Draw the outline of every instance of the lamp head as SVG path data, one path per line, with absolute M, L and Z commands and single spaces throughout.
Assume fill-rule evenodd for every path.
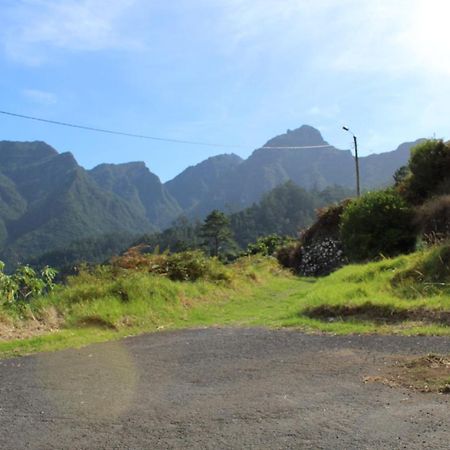
M 349 128 L 346 126 L 341 127 L 346 131 L 349 131 Z

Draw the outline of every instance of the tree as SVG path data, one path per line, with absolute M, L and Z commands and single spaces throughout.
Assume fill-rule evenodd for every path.
M 450 185 L 450 143 L 445 143 L 441 140 L 428 140 L 418 145 L 412 149 L 408 166 L 410 174 L 399 186 L 399 191 L 404 195 L 406 199 L 415 204 L 420 204 L 435 195 L 439 195 L 448 194 L 447 190 Z
M 393 176 L 394 182 L 394 186 L 397 187 L 404 183 L 407 178 L 410 174 L 410 171 L 408 166 L 402 166 L 396 170 Z
M 226 246 L 233 243 L 232 234 L 229 224 L 229 219 L 224 213 L 214 209 L 206 218 L 200 230 L 201 237 L 205 239 L 205 245 L 209 248 L 210 256 L 219 256 Z
M 348 204 L 341 215 L 340 233 L 346 254 L 353 261 L 361 261 L 375 259 L 381 255 L 388 256 L 394 256 L 398 254 L 410 252 L 414 249 L 416 238 L 416 230 L 413 222 L 414 212 L 395 190 L 368 192 L 360 198 Z

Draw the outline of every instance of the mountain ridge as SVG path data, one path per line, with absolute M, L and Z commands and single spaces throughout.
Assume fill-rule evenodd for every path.
M 209 181 L 205 175 L 205 165 L 209 159 L 187 169 L 165 184 L 173 197 L 186 207 L 186 214 L 191 217 L 204 216 L 208 209 L 205 205 L 210 207 L 212 198 L 217 208 L 233 212 L 246 207 L 261 199 L 262 195 L 289 180 L 306 189 L 321 189 L 335 185 L 351 188 L 355 187 L 354 158 L 350 150 L 341 150 L 329 144 L 323 138 L 320 131 L 308 125 L 304 125 L 294 130 L 290 130 L 267 141 L 265 145 L 253 151 L 249 157 L 233 167 L 222 167 L 223 177 Z M 366 189 L 384 186 L 391 182 L 393 173 L 408 161 L 410 148 L 419 143 L 420 139 L 413 142 L 403 143 L 396 149 L 389 152 L 360 157 L 362 188 Z M 189 197 L 191 179 L 202 179 L 202 187 Z M 229 187 L 224 190 L 224 185 Z
M 201 219 L 213 209 L 221 209 L 227 212 L 239 211 L 259 201 L 265 193 L 290 180 L 306 190 L 320 190 L 335 185 L 353 189 L 355 184 L 354 171 L 354 159 L 350 150 L 340 150 L 327 143 L 317 129 L 308 125 L 274 137 L 257 149 L 246 159 L 232 153 L 212 156 L 196 165 L 190 166 L 165 184 L 141 161 L 118 164 L 103 163 L 89 170 L 84 169 L 70 152 L 59 153 L 56 149 L 41 141 L 24 142 L 0 141 L 0 258 L 15 262 L 60 248 L 72 241 L 113 233 L 134 235 L 166 228 L 178 217 L 184 215 L 192 219 Z M 360 158 L 362 188 L 380 187 L 389 184 L 395 171 L 407 162 L 410 148 L 420 141 L 401 144 L 396 150 L 367 156 Z

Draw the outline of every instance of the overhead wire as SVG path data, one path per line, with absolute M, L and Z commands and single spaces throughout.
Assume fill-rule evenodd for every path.
M 161 137 L 133 133 L 116 130 L 106 129 L 54 120 L 5 111 L 0 110 L 0 114 L 8 116 L 47 123 L 54 125 L 69 127 L 90 131 L 136 138 L 181 144 L 228 148 L 245 148 L 240 145 L 223 144 L 177 139 Z M 266 149 L 299 149 L 320 148 L 333 147 L 332 145 L 326 144 L 324 145 L 287 146 L 264 146 L 259 148 Z
M 260 148 L 265 149 L 297 149 L 316 148 L 320 148 L 335 147 L 329 144 L 325 144 L 323 145 L 315 145 L 295 146 L 264 146 Z
M 6 111 L 0 111 L 0 114 L 20 118 L 42 122 L 62 126 L 86 130 L 91 131 L 123 136 L 160 141 L 182 144 L 197 145 L 215 147 L 223 147 L 236 148 L 240 146 L 234 145 L 222 144 L 202 142 L 169 138 L 138 134 L 116 130 L 106 129 L 59 121 L 10 112 Z

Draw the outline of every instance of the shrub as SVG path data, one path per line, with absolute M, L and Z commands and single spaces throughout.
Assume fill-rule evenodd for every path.
M 322 276 L 327 275 L 347 262 L 340 239 L 340 226 L 341 216 L 346 206 L 349 204 L 350 200 L 345 200 L 339 204 L 317 210 L 317 220 L 306 230 L 300 235 L 300 241 L 294 246 L 288 246 L 281 249 L 277 252 L 277 257 L 281 265 L 285 267 L 290 268 L 297 273 L 306 276 Z
M 351 201 L 347 199 L 338 204 L 319 209 L 316 211 L 317 219 L 312 225 L 301 234 L 300 239 L 305 246 L 325 239 L 331 239 L 338 240 L 340 237 L 340 226 L 341 216 L 345 208 Z
M 301 252 L 301 245 L 298 243 L 292 244 L 281 247 L 276 253 L 277 260 L 284 268 L 292 269 L 296 272 L 301 260 L 301 256 L 299 252 Z
M 254 243 L 249 244 L 245 253 L 247 255 L 254 255 L 258 254 L 266 256 L 270 256 L 276 254 L 277 250 L 281 248 L 292 241 L 292 239 L 275 234 L 265 236 L 261 237 Z
M 140 244 L 127 249 L 122 255 L 111 258 L 111 264 L 115 267 L 119 267 L 125 269 L 132 269 L 136 270 L 143 269 L 148 269 L 149 265 L 149 261 L 148 256 L 146 253 L 147 247 L 145 244 Z
M 121 256 L 113 259 L 112 264 L 114 268 L 119 268 L 129 270 L 137 270 L 165 276 L 173 280 L 182 281 L 194 281 L 198 279 L 206 279 L 214 281 L 223 280 L 229 280 L 228 272 L 223 264 L 216 259 L 208 257 L 202 252 L 198 250 L 181 252 L 170 254 L 166 252 L 161 254 L 156 254 L 144 253 L 147 246 L 137 246 L 131 248 Z
M 167 261 L 167 275 L 171 280 L 188 281 L 194 281 L 201 278 L 215 281 L 220 280 L 227 280 L 228 278 L 225 267 L 216 258 L 208 258 L 200 251 L 185 251 L 187 252 L 176 253 L 168 256 Z
M 53 281 L 57 273 L 55 270 L 47 266 L 39 274 L 32 268 L 26 265 L 18 267 L 12 275 L 8 275 L 3 272 L 5 265 L 0 260 L 0 303 L 10 303 L 21 300 L 29 300 L 40 295 L 47 293 L 55 287 Z
M 381 255 L 388 256 L 393 256 L 397 254 L 410 252 L 414 249 L 416 238 L 416 231 L 413 222 L 413 211 L 398 194 L 391 190 L 368 193 L 359 199 L 351 202 L 343 211 L 340 232 L 345 252 L 352 261 L 361 261 L 376 258 Z
M 449 187 L 450 171 L 450 143 L 445 143 L 441 140 L 429 140 L 418 145 L 412 149 L 408 167 L 410 173 L 399 184 L 398 189 L 405 197 L 409 201 L 413 203 L 418 204 L 435 194 L 441 193 L 445 193 L 445 186 Z
M 415 219 L 418 227 L 425 241 L 430 244 L 442 242 L 450 237 L 450 195 L 441 196 L 428 201 L 419 208 L 418 208 Z
M 401 186 L 410 175 L 410 171 L 408 166 L 402 166 L 396 170 L 393 176 L 394 182 L 394 186 L 397 187 Z

